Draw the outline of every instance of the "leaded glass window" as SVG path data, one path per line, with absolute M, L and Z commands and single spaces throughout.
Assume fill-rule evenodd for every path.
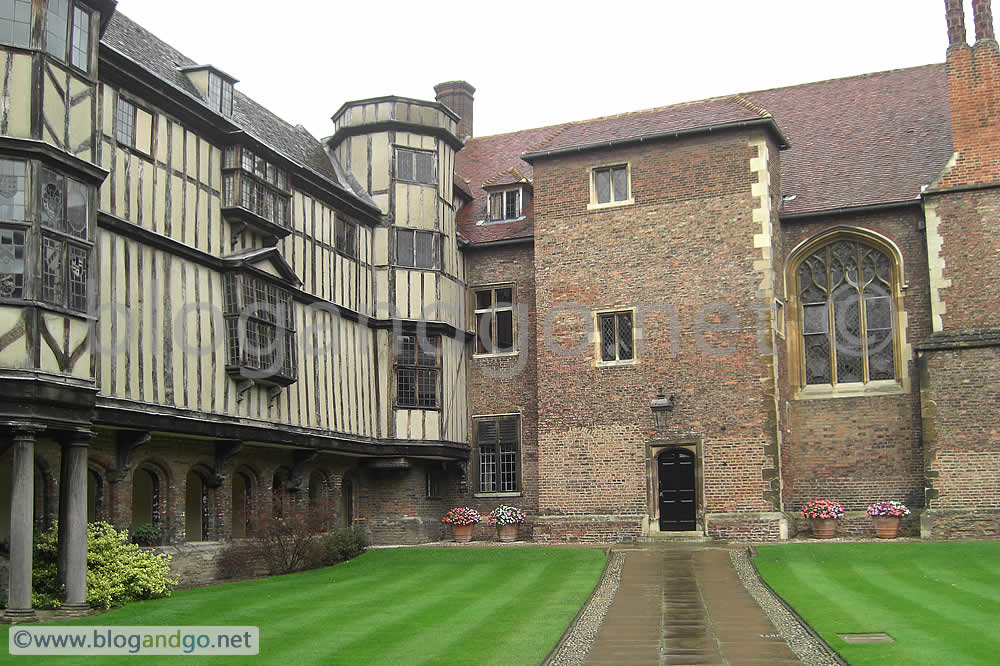
M 69 17 L 69 0 L 49 0 L 47 5 L 46 22 L 46 42 L 45 49 L 47 53 L 65 62 L 66 56 L 67 33 Z
M 135 120 L 136 110 L 134 105 L 126 99 L 119 97 L 116 110 L 116 122 L 115 135 L 118 142 L 130 146 L 135 146 Z
M 505 416 L 501 417 L 476 419 L 476 443 L 478 456 L 479 478 L 479 492 L 488 493 L 515 492 L 519 491 L 519 416 Z
M 436 184 L 436 159 L 433 153 L 400 148 L 396 148 L 396 175 L 397 179 L 424 184 Z
M 358 226 L 353 222 L 338 215 L 335 222 L 335 246 L 338 251 L 350 257 L 354 258 L 358 258 Z
M 0 228 L 0 297 L 7 298 L 24 298 L 24 268 L 25 246 L 25 232 L 21 230 Z
M 518 218 L 521 213 L 521 189 L 515 189 L 499 192 L 494 192 L 489 195 L 489 209 L 488 220 L 493 221 L 512 220 Z
M 256 154 L 245 147 L 233 146 L 227 148 L 224 154 L 223 172 L 223 206 L 240 206 L 271 222 L 283 227 L 289 227 L 290 197 L 287 173 L 275 164 Z
M 25 217 L 25 190 L 26 186 L 25 163 L 19 160 L 0 159 L 0 219 L 7 220 L 23 221 Z
M 0 43 L 14 46 L 25 47 L 30 46 L 30 40 L 32 5 L 31 0 L 4 0 L 0 5 Z
M 601 360 L 605 362 L 629 361 L 634 359 L 634 342 L 633 317 L 631 311 L 612 313 L 603 313 L 598 315 L 598 331 L 600 338 L 600 346 Z
M 398 266 L 426 269 L 440 269 L 440 244 L 437 236 L 434 232 L 405 229 L 396 229 L 396 262 Z
M 593 169 L 593 203 L 602 204 L 625 201 L 629 199 L 629 174 L 627 165 L 615 165 L 617 166 L 603 167 Z
M 227 364 L 232 372 L 252 371 L 256 378 L 282 380 L 286 382 L 294 381 L 297 376 L 297 359 L 291 297 L 287 291 L 262 279 L 238 273 L 228 273 L 224 281 L 224 295 L 227 349 Z
M 73 6 L 73 24 L 71 40 L 70 59 L 71 64 L 85 71 L 89 71 L 90 61 L 90 45 L 91 13 L 79 6 Z
M 855 240 L 839 239 L 814 251 L 799 264 L 797 273 L 802 326 L 804 380 L 806 385 L 852 383 L 862 383 L 896 378 L 895 364 L 892 261 L 885 252 Z
M 398 337 L 396 347 L 397 406 L 407 408 L 435 408 L 439 406 L 438 396 L 439 352 L 440 340 L 439 336 L 421 336 L 406 334 Z
M 214 72 L 209 72 L 208 87 L 208 96 L 209 106 L 214 110 L 219 112 L 226 117 L 231 117 L 233 112 L 233 86 L 232 82 L 225 80 L 220 76 Z

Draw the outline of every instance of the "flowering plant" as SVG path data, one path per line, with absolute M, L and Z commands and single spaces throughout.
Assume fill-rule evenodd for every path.
M 481 515 L 474 509 L 469 507 L 455 507 L 448 511 L 441 522 L 461 526 L 471 525 L 481 522 Z
M 910 510 L 901 502 L 891 501 L 889 502 L 878 502 L 869 506 L 866 511 L 867 515 L 874 517 L 904 517 L 911 514 Z
M 806 503 L 801 512 L 804 518 L 819 519 L 838 519 L 843 518 L 844 514 L 843 506 L 838 502 L 826 500 L 813 500 Z
M 524 512 L 516 507 L 508 505 L 500 505 L 493 510 L 489 515 L 486 522 L 491 525 L 505 525 L 518 524 L 524 522 L 525 518 Z

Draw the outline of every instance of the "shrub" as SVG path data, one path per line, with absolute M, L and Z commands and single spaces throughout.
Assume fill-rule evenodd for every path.
M 159 545 L 161 536 L 161 529 L 158 525 L 146 524 L 142 525 L 135 529 L 132 536 L 134 543 L 144 547 L 149 547 Z
M 257 554 L 253 544 L 242 541 L 229 543 L 221 552 L 216 562 L 219 578 L 224 579 L 251 576 L 255 573 L 258 562 Z
M 265 564 L 272 575 L 287 573 L 311 566 L 318 566 L 321 555 L 315 536 L 326 531 L 324 527 L 325 517 L 313 511 L 297 513 L 281 518 L 266 517 L 259 520 L 253 536 L 250 541 L 252 547 L 251 551 L 258 560 Z
M 127 530 L 118 531 L 106 522 L 95 522 L 88 525 L 87 571 L 86 576 L 86 601 L 92 607 L 105 609 L 134 601 L 169 596 L 177 581 L 169 578 L 169 556 L 146 551 L 130 542 Z M 57 580 L 58 525 L 53 525 L 51 529 L 39 535 L 35 548 L 32 577 L 32 602 L 34 607 L 42 609 L 59 608 L 65 589 Z
M 363 531 L 356 527 L 335 529 L 324 537 L 322 542 L 324 555 L 322 564 L 329 565 L 348 560 L 358 556 L 365 550 L 368 545 L 367 537 Z

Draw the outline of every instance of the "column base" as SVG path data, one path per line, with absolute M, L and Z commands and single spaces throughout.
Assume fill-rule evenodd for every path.
M 35 622 L 39 621 L 34 609 L 11 609 L 7 608 L 0 620 L 0 623 L 9 624 L 17 624 Z
M 89 614 L 91 609 L 88 603 L 64 603 L 58 610 L 57 615 L 60 616 L 77 617 L 83 615 Z

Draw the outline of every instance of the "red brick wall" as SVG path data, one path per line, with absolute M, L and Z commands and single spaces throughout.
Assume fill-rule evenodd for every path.
M 763 480 L 763 469 L 775 466 L 763 447 L 774 444 L 774 426 L 768 419 L 768 398 L 760 383 L 762 368 L 757 342 L 758 308 L 769 303 L 756 295 L 761 276 L 754 272 L 753 235 L 761 230 L 752 220 L 750 158 L 758 156 L 747 134 L 735 133 L 548 159 L 535 164 L 536 270 L 539 331 L 539 511 L 544 514 L 646 514 L 645 442 L 654 434 L 649 403 L 659 386 L 677 396 L 669 437 L 704 438 L 706 511 L 770 510 L 763 496 L 770 484 Z M 641 333 L 635 366 L 594 367 L 595 346 L 589 341 L 595 309 L 675 307 L 678 327 L 664 311 L 636 318 Z M 634 205 L 588 212 L 590 166 L 629 161 Z M 696 321 L 719 324 L 725 320 L 706 306 L 730 308 L 736 328 L 696 337 Z
M 958 157 L 954 166 L 946 171 L 936 185 L 945 188 L 967 185 L 975 185 L 1000 181 L 1000 163 L 996 158 L 1000 142 L 1000 55 L 995 41 L 982 41 L 971 47 L 964 45 L 953 46 L 949 49 L 947 64 L 953 140 Z
M 473 356 L 468 362 L 469 413 L 473 416 L 518 413 L 521 418 L 521 497 L 474 497 L 478 481 L 478 471 L 470 461 L 468 491 L 465 502 L 485 515 L 499 504 L 516 505 L 530 515 L 538 511 L 538 397 L 537 390 L 534 249 L 532 243 L 520 245 L 470 250 L 466 252 L 467 269 L 466 278 L 470 288 L 499 283 L 515 283 L 515 291 L 517 326 L 517 356 Z
M 779 346 L 782 372 L 781 390 L 785 415 L 782 448 L 783 493 L 786 511 L 797 511 L 810 499 L 831 499 L 843 503 L 848 510 L 863 510 L 872 502 L 883 500 L 903 501 L 913 509 L 923 506 L 923 461 L 920 425 L 920 399 L 915 366 L 911 358 L 907 363 L 912 386 L 908 393 L 867 397 L 832 397 L 828 399 L 793 399 L 793 384 L 798 379 L 790 376 L 792 365 L 787 357 L 787 344 Z M 923 213 L 915 209 L 787 222 L 782 225 L 783 245 L 786 255 L 802 242 L 833 226 L 844 225 L 863 229 L 886 236 L 899 248 L 904 264 L 904 282 L 910 286 L 903 294 L 907 318 L 906 341 L 912 345 L 926 337 L 930 332 L 926 247 L 919 225 Z M 797 316 L 795 312 L 785 311 L 786 319 Z

